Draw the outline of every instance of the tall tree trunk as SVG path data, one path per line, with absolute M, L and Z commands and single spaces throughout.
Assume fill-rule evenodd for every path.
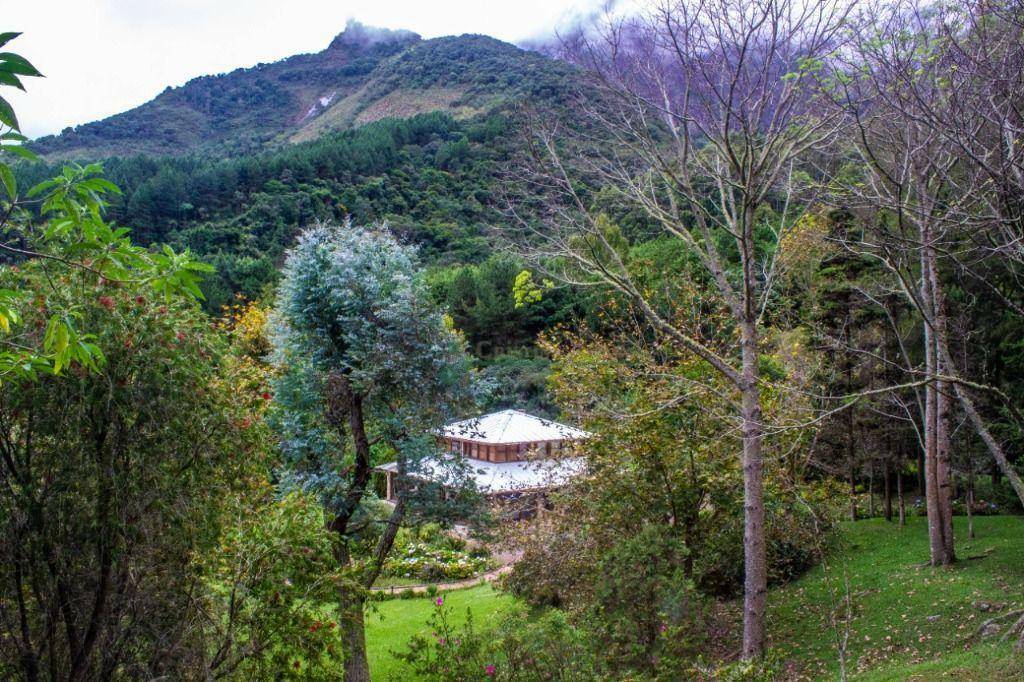
M 928 525 L 930 560 L 933 566 L 941 564 L 944 556 L 936 472 L 937 464 L 936 450 L 937 434 L 937 415 L 936 384 L 931 380 L 925 387 L 925 410 L 923 424 L 924 440 L 924 491 Z M 932 378 L 937 374 L 934 337 L 930 321 L 930 311 L 925 315 L 924 332 L 925 366 L 927 377 Z M 922 300 L 930 304 L 931 299 L 926 259 L 922 255 Z
M 370 682 L 370 677 L 366 647 L 364 618 L 365 598 L 363 590 L 354 581 L 344 580 L 339 583 L 338 592 L 338 618 L 339 632 L 344 648 L 344 661 L 343 678 L 344 682 Z M 334 554 L 339 566 L 350 566 L 350 554 L 345 540 L 339 540 L 335 548 Z
M 968 531 L 967 535 L 969 539 L 973 540 L 975 536 L 973 524 L 974 485 L 974 473 L 973 464 L 969 467 L 966 495 L 966 509 L 968 524 Z
M 372 473 L 370 446 L 365 427 L 362 396 L 353 391 L 347 377 L 339 372 L 328 379 L 328 418 L 344 439 L 345 432 L 340 425 L 347 423 L 355 455 L 353 471 L 350 476 L 349 487 L 336 516 L 328 523 L 328 528 L 337 535 L 334 552 L 334 557 L 340 569 L 351 574 L 351 559 L 348 541 L 348 525 L 361 503 Z M 344 682 L 370 682 L 370 677 L 366 650 L 364 620 L 365 594 L 356 575 L 349 575 L 338 584 L 338 627 L 345 649 Z
M 897 470 L 896 474 L 897 478 L 898 519 L 898 523 L 900 527 L 904 527 L 906 524 L 906 509 L 904 491 L 902 465 L 902 461 L 900 466 Z
M 851 522 L 857 521 L 856 479 L 855 474 L 855 464 L 856 456 L 854 408 L 852 406 L 846 410 L 846 452 L 849 494 L 849 518 Z M 850 330 L 852 323 L 849 311 L 850 303 L 847 299 L 847 313 L 844 325 L 844 342 L 846 347 L 845 360 L 845 375 L 846 391 L 848 395 L 853 393 L 853 363 L 851 355 L 851 337 Z
M 950 400 L 948 383 L 940 382 L 936 390 L 936 424 L 937 430 L 936 453 L 936 477 L 942 537 L 942 565 L 952 564 L 955 560 L 955 550 L 952 513 L 952 497 L 950 454 L 951 447 L 949 406 Z
M 933 382 L 926 386 L 924 432 L 925 488 L 924 492 L 928 525 L 930 560 L 933 566 L 940 565 L 945 555 L 943 546 L 941 514 L 939 508 L 938 486 L 936 472 L 937 465 L 936 448 L 936 393 Z M 928 372 L 932 375 L 934 354 L 931 350 L 926 348 Z
M 848 513 L 850 521 L 857 521 L 857 514 L 856 486 L 852 460 L 848 464 L 848 477 L 849 499 L 849 506 Z
M 883 487 L 883 511 L 884 517 L 887 522 L 892 522 L 893 518 L 892 495 L 892 478 L 891 453 L 887 453 L 886 459 L 884 461 L 884 469 L 883 474 L 884 478 Z
M 743 658 L 760 658 L 764 654 L 767 587 L 766 549 L 764 536 L 763 445 L 762 412 L 758 382 L 758 343 L 756 327 L 752 317 L 742 325 L 742 405 L 744 500 L 744 559 L 745 565 Z
M 939 350 L 939 338 L 945 330 L 944 318 L 941 313 L 941 296 L 938 290 L 937 263 L 931 243 L 932 235 L 927 230 L 922 233 L 924 247 L 921 251 L 921 298 L 924 304 L 924 337 L 926 374 L 931 380 L 926 387 L 924 430 L 925 480 L 925 494 L 929 531 L 930 561 L 933 566 L 948 565 L 954 560 L 951 514 L 951 503 L 948 478 L 949 433 L 948 428 L 948 400 L 942 383 L 936 379 L 942 372 Z
M 868 511 L 868 518 L 874 518 L 875 514 L 875 502 L 874 497 L 875 491 L 874 487 L 875 471 L 875 465 L 873 460 L 869 462 L 869 485 L 868 490 L 869 494 Z
M 942 521 L 943 548 L 944 554 L 942 564 L 947 565 L 956 561 L 953 525 L 951 474 L 951 445 L 950 418 L 952 395 L 949 383 L 940 381 L 936 387 L 936 408 L 937 430 L 936 457 L 939 503 Z M 929 270 L 931 281 L 930 286 L 933 302 L 936 367 L 940 374 L 951 375 L 954 370 L 945 351 L 948 347 L 948 325 L 944 292 L 938 271 L 938 266 L 934 253 L 931 249 L 926 249 L 927 253 L 931 254 L 931 266 Z
M 926 489 L 926 463 L 925 448 L 918 448 L 917 455 L 917 490 L 918 496 L 924 498 Z

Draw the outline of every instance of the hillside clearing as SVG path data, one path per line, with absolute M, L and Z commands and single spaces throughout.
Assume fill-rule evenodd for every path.
M 994 615 L 1024 605 L 1024 550 L 1019 541 L 1024 533 L 1024 518 L 995 516 L 975 518 L 976 539 L 966 542 L 966 518 L 955 518 L 960 562 L 948 569 L 933 569 L 922 565 L 928 556 L 926 519 L 913 516 L 904 530 L 878 519 L 843 524 L 839 550 L 831 552 L 828 580 L 821 566 L 792 584 L 772 592 L 769 599 L 769 631 L 773 637 L 773 646 L 792 667 L 812 677 L 835 679 L 839 670 L 835 630 L 831 624 L 830 582 L 839 603 L 845 598 L 844 573 L 848 578 L 853 617 L 849 627 L 847 669 L 858 679 L 872 680 L 919 679 L 1019 679 L 1024 673 L 1024 661 L 1013 660 L 1010 643 L 978 643 L 975 637 L 979 624 Z M 838 631 L 842 634 L 844 609 L 840 606 Z
M 879 519 L 843 524 L 828 563 L 828 575 L 820 566 L 792 584 L 771 591 L 769 602 L 769 625 L 773 649 L 785 663 L 786 679 L 837 679 L 839 669 L 835 631 L 831 624 L 830 582 L 838 601 L 845 599 L 844 574 L 848 576 L 853 615 L 848 636 L 848 671 L 853 679 L 869 681 L 954 679 L 959 680 L 1010 680 L 1024 677 L 1024 661 L 1013 656 L 1010 642 L 979 641 L 974 637 L 980 623 L 996 614 L 1024 605 L 1024 549 L 1017 540 L 1024 534 L 1024 518 L 1003 516 L 975 518 L 976 540 L 959 542 L 960 557 L 987 555 L 963 560 L 952 568 L 935 570 L 921 565 L 928 553 L 926 519 L 912 516 L 904 530 Z M 412 634 L 423 632 L 434 606 L 432 598 L 395 599 L 378 604 L 367 620 L 370 662 L 375 680 L 411 679 L 392 652 L 403 650 Z M 468 606 L 480 624 L 486 624 L 513 604 L 513 598 L 484 585 L 443 595 L 461 621 Z M 956 518 L 957 537 L 966 537 L 966 519 Z M 842 632 L 842 609 L 838 625 Z

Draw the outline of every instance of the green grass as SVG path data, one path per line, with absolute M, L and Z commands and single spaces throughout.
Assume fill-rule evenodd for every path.
M 395 658 L 391 652 L 404 650 L 413 634 L 428 632 L 427 622 L 434 610 L 434 598 L 397 599 L 376 603 L 366 619 L 368 656 L 372 677 L 376 681 L 404 680 L 413 679 L 401 662 Z M 460 625 L 464 621 L 467 607 L 473 611 L 474 622 L 484 627 L 512 606 L 514 598 L 497 592 L 488 583 L 471 588 L 443 593 L 446 606 L 452 607 L 453 623 Z
M 835 634 L 830 622 L 832 600 L 829 582 L 840 600 L 846 595 L 844 575 L 848 577 L 853 612 L 848 643 L 848 670 L 852 679 L 873 682 L 912 680 L 1024 680 L 1024 659 L 1013 656 L 1011 642 L 979 641 L 974 636 L 980 623 L 993 615 L 975 608 L 977 602 L 1001 603 L 1003 611 L 1024 606 L 1024 517 L 976 517 L 976 540 L 966 541 L 965 518 L 955 518 L 959 564 L 945 570 L 922 566 L 928 556 L 926 519 L 912 517 L 904 530 L 878 519 L 842 525 L 837 548 L 830 553 L 828 574 L 819 566 L 794 583 L 771 591 L 769 598 L 769 630 L 772 648 L 786 661 L 787 679 L 838 679 Z M 391 652 L 404 649 L 412 635 L 425 632 L 434 605 L 432 597 L 405 600 L 397 599 L 376 604 L 367 618 L 368 655 L 374 680 L 407 680 L 413 678 Z M 460 622 L 469 606 L 476 621 L 483 626 L 512 607 L 513 599 L 485 585 L 443 594 Z M 965 559 L 991 550 L 984 558 Z
M 904 529 L 877 519 L 842 525 L 839 548 L 831 553 L 827 580 L 822 566 L 769 595 L 769 631 L 774 649 L 783 655 L 792 670 L 812 678 L 835 679 L 838 672 L 837 646 L 830 616 L 832 605 L 828 582 L 840 600 L 846 593 L 844 576 L 848 576 L 853 616 L 850 626 L 847 669 L 855 680 L 903 680 L 908 679 L 1007 680 L 1024 678 L 1024 663 L 1012 656 L 1010 643 L 977 642 L 974 636 L 980 623 L 991 616 L 973 605 L 982 601 L 1004 604 L 1004 610 L 1024 606 L 1024 517 L 976 517 L 976 539 L 966 542 L 966 518 L 954 519 L 959 563 L 949 569 L 935 569 L 920 565 L 928 559 L 926 519 L 912 517 Z M 965 559 L 989 551 L 993 552 L 983 558 Z

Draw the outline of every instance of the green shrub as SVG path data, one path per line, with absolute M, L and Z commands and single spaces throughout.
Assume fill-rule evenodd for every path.
M 762 661 L 737 661 L 721 664 L 704 665 L 700 663 L 693 668 L 692 675 L 694 679 L 713 680 L 717 682 L 771 682 L 785 678 L 781 662 L 770 654 Z
M 482 631 L 476 627 L 471 611 L 467 611 L 466 623 L 460 628 L 453 627 L 450 608 L 444 606 L 444 599 L 439 597 L 435 602 L 435 610 L 428 624 L 432 634 L 414 636 L 405 652 L 394 652 L 398 658 L 408 663 L 419 679 L 435 682 L 466 682 L 486 679 L 513 682 L 538 682 L 550 680 L 569 682 L 603 679 L 601 666 L 586 635 L 570 625 L 560 611 L 550 611 L 535 617 L 522 609 L 512 611 L 495 628 Z

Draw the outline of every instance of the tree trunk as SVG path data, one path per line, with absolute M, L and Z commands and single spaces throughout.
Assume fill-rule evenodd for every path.
M 906 524 L 906 509 L 904 492 L 902 466 L 897 469 L 896 477 L 897 475 L 898 519 L 899 527 L 904 527 Z
M 344 669 L 343 678 L 344 682 L 371 682 L 366 647 L 364 617 L 364 598 L 360 596 L 339 594 L 339 603 L 342 609 L 339 616 L 341 631 L 341 635 L 344 648 Z
M 846 452 L 848 475 L 849 497 L 849 520 L 854 523 L 857 519 L 856 481 L 855 476 L 855 432 L 854 410 L 852 406 L 846 410 Z M 847 395 L 853 393 L 852 379 L 853 365 L 849 350 L 851 346 L 850 333 L 851 321 L 848 311 L 844 326 L 844 341 L 846 345 L 845 372 L 845 378 Z
M 917 492 L 919 497 L 924 498 L 926 489 L 926 473 L 925 475 L 926 464 L 925 449 L 919 448 L 917 457 L 918 461 L 917 472 Z
M 892 522 L 893 518 L 892 495 L 892 488 L 891 453 L 887 453 L 887 456 L 884 462 L 884 470 L 883 474 L 884 478 L 883 487 L 883 511 L 884 517 L 887 522 Z
M 943 372 L 939 350 L 945 329 L 936 269 L 937 265 L 929 231 L 924 231 L 922 235 L 925 246 L 921 252 L 921 297 L 924 304 L 924 337 L 926 374 L 931 380 L 924 389 L 926 394 L 924 428 L 925 496 L 929 530 L 930 561 L 933 566 L 949 565 L 954 559 L 948 474 L 949 437 L 948 424 L 948 400 L 942 383 L 936 379 Z
M 328 523 L 328 528 L 337 535 L 333 557 L 342 571 L 351 572 L 351 558 L 348 543 L 348 525 L 360 505 L 372 473 L 370 447 L 365 428 L 362 396 L 353 391 L 346 376 L 338 372 L 328 379 L 328 418 L 344 439 L 345 433 L 341 425 L 347 422 L 355 454 L 354 467 L 350 477 L 348 490 L 335 517 Z M 345 650 L 343 682 L 370 682 L 365 639 L 364 617 L 365 593 L 359 584 L 358 576 L 349 575 L 338 583 L 338 628 Z
M 938 488 L 938 496 L 941 526 L 942 544 L 942 565 L 952 564 L 956 560 L 953 528 L 950 453 L 951 446 L 949 408 L 950 397 L 948 383 L 939 382 L 936 391 L 936 423 L 937 431 L 936 454 L 936 481 Z
M 344 663 L 343 678 L 344 682 L 370 682 L 370 677 L 366 647 L 364 618 L 365 598 L 363 591 L 354 581 L 343 580 L 338 585 L 338 626 L 344 649 Z M 334 552 L 338 565 L 344 567 L 350 565 L 350 554 L 344 540 L 339 540 Z
M 868 518 L 874 518 L 875 514 L 874 483 L 875 466 L 872 460 L 869 464 L 869 486 L 868 490 L 869 494 L 868 511 Z
M 744 556 L 745 566 L 743 659 L 760 658 L 764 654 L 767 586 L 767 566 L 764 527 L 763 455 L 762 451 L 763 433 L 762 415 L 758 382 L 758 363 L 757 334 L 753 318 L 742 326 L 742 390 L 744 506 Z
M 849 499 L 849 506 L 848 513 L 850 521 L 857 521 L 857 515 L 856 486 L 852 459 L 848 463 L 848 477 Z
M 968 524 L 968 539 L 973 540 L 975 536 L 974 532 L 973 521 L 974 485 L 974 474 L 973 465 L 969 468 L 966 495 L 966 509 Z
M 936 472 L 937 461 L 936 456 L 936 405 L 934 384 L 927 384 L 926 389 L 924 431 L 925 490 L 924 491 L 927 516 L 930 554 L 930 561 L 933 566 L 940 565 L 944 556 Z M 932 373 L 933 352 L 926 349 L 928 372 Z

